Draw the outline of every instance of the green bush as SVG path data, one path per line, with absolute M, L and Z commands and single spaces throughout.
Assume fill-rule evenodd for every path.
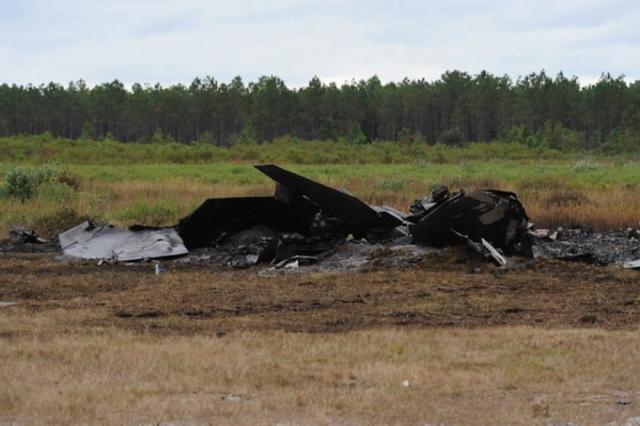
M 93 124 L 89 122 L 85 122 L 82 128 L 81 133 L 79 139 L 83 141 L 88 140 L 95 140 L 97 137 L 97 133 Z
M 2 191 L 5 196 L 17 198 L 23 202 L 35 196 L 38 192 L 40 187 L 45 184 L 54 184 L 63 185 L 74 190 L 78 189 L 79 181 L 65 167 L 45 165 L 35 168 L 15 167 L 6 174 L 4 180 L 4 187 Z
M 440 137 L 439 142 L 445 145 L 454 146 L 459 146 L 463 145 L 464 141 L 464 136 L 459 128 L 454 128 L 443 131 Z
M 348 139 L 349 143 L 355 145 L 361 145 L 366 143 L 366 137 L 360 126 L 361 125 L 355 124 L 352 128 L 349 134 Z
M 4 189 L 7 195 L 7 196 L 17 198 L 23 202 L 31 198 L 35 195 L 37 187 L 39 184 L 36 180 L 36 176 L 27 169 L 20 167 L 16 167 L 7 173 L 4 179 Z
M 607 142 L 599 147 L 599 151 L 600 151 L 608 155 L 632 152 L 638 152 L 640 149 L 640 135 L 632 130 L 628 129 L 621 131 L 614 129 L 610 134 Z
M 564 151 L 576 151 L 583 150 L 586 145 L 584 135 L 580 132 L 566 128 L 559 122 L 547 121 L 542 129 L 538 133 L 538 140 L 540 145 L 553 149 Z

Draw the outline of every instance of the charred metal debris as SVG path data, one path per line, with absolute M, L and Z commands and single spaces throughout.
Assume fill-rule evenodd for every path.
M 553 232 L 533 229 L 523 206 L 515 193 L 489 189 L 470 192 L 451 192 L 444 186 L 436 188 L 429 197 L 413 202 L 408 213 L 385 206 L 371 206 L 346 192 L 329 187 L 274 165 L 259 165 L 255 168 L 276 182 L 275 195 L 263 197 L 213 198 L 206 201 L 172 228 L 153 228 L 138 226 L 126 229 L 86 222 L 64 232 L 58 238 L 60 246 L 67 257 L 113 261 L 128 261 L 179 257 L 178 261 L 207 261 L 243 268 L 259 263 L 271 263 L 274 268 L 297 268 L 323 260 L 330 263 L 337 252 L 358 253 L 359 260 L 363 253 L 391 248 L 388 253 L 405 252 L 407 247 L 414 247 L 414 254 L 453 245 L 463 245 L 504 267 L 509 256 L 557 258 L 595 263 L 628 262 L 626 267 L 636 267 L 633 261 L 639 253 L 625 249 L 611 256 L 611 250 L 598 251 L 602 241 L 590 245 L 569 231 Z M 33 243 L 37 242 L 37 236 L 26 229 L 15 229 L 13 239 Z M 354 244 L 370 246 L 372 250 L 344 248 Z
M 349 240 L 394 244 L 409 243 L 439 247 L 477 243 L 476 250 L 493 258 L 501 257 L 496 248 L 508 255 L 532 256 L 531 243 L 527 230 L 528 216 L 515 194 L 493 190 L 450 193 L 446 187 L 437 188 L 429 198 L 415 201 L 408 214 L 386 206 L 370 206 L 346 192 L 329 187 L 273 165 L 263 165 L 255 167 L 276 182 L 275 194 L 271 197 L 211 199 L 206 201 L 189 216 L 179 222 L 177 229 L 187 248 L 193 250 L 213 247 L 220 248 L 232 258 L 227 262 L 239 267 L 262 262 L 272 262 L 277 265 L 289 265 L 288 258 L 297 265 L 302 261 L 308 263 L 314 258 Z

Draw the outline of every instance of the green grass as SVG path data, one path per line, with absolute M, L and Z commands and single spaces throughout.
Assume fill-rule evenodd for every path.
M 272 142 L 259 145 L 254 143 L 239 144 L 229 148 L 223 148 L 210 145 L 188 145 L 172 143 L 160 144 L 129 144 L 112 141 L 90 141 L 58 139 L 45 135 L 0 138 L 0 162 L 39 164 L 54 162 L 69 164 L 137 165 L 142 164 L 194 164 L 231 162 L 250 163 L 329 164 L 452 164 L 469 161 L 515 160 L 525 162 L 556 161 L 560 160 L 569 161 L 580 159 L 584 154 L 496 141 L 491 143 L 472 143 L 462 146 L 429 145 L 421 143 L 406 144 L 382 141 L 361 145 L 352 145 L 343 140 L 337 141 L 304 141 L 291 137 L 283 137 Z M 640 159 L 639 155 L 627 154 L 625 158 Z
M 493 162 L 479 161 L 454 164 L 434 164 L 426 163 L 419 165 L 406 164 L 326 165 L 305 165 L 283 164 L 279 165 L 316 180 L 320 180 L 340 186 L 353 181 L 367 180 L 386 189 L 403 190 L 406 181 L 419 181 L 427 183 L 444 183 L 454 186 L 473 181 L 492 183 L 508 182 L 515 186 L 548 187 L 558 186 L 567 187 L 598 187 L 623 186 L 632 188 L 640 187 L 640 162 L 604 162 L 588 167 L 573 162 L 553 163 L 549 162 L 533 163 L 522 163 L 515 161 L 499 161 Z M 83 182 L 106 182 L 161 181 L 181 179 L 210 184 L 243 185 L 257 185 L 269 183 L 270 179 L 255 169 L 249 164 L 216 163 L 183 165 L 173 164 L 115 165 L 67 165 L 69 171 Z M 9 163 L 0 163 L 0 175 L 3 176 L 17 165 Z
M 290 138 L 263 145 L 244 145 L 226 149 L 207 146 L 121 144 L 116 142 L 69 141 L 45 136 L 0 138 L 0 238 L 16 223 L 35 227 L 44 222 L 48 230 L 58 222 L 68 223 L 75 217 L 94 217 L 121 224 L 171 225 L 208 197 L 259 195 L 270 194 L 274 186 L 272 181 L 251 166 L 258 163 L 276 163 L 295 172 L 337 188 L 344 188 L 369 203 L 390 205 L 406 210 L 412 200 L 427 195 L 436 184 L 445 184 L 453 189 L 496 188 L 516 191 L 538 219 L 552 224 L 581 222 L 603 227 L 637 226 L 640 206 L 640 159 L 581 155 L 501 143 L 473 144 L 463 147 L 394 144 L 382 142 L 363 146 L 355 146 L 340 142 L 303 142 Z M 78 186 L 44 186 L 34 198 L 23 203 L 2 191 L 4 176 L 17 166 L 32 168 L 44 164 L 56 164 L 69 173 L 65 178 Z M 583 200 L 580 206 L 565 206 L 552 200 L 574 200 Z

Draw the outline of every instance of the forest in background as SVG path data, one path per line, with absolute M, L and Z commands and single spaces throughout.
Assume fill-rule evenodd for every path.
M 543 71 L 516 80 L 484 72 L 474 75 L 459 71 L 447 71 L 436 81 L 416 80 L 382 83 L 378 77 L 336 85 L 323 83 L 315 76 L 305 87 L 290 88 L 278 77 L 266 76 L 247 84 L 237 77 L 228 83 L 221 83 L 211 77 L 197 78 L 188 86 L 180 84 L 170 86 L 134 84 L 129 88 L 117 80 L 90 87 L 83 81 L 72 82 L 65 86 L 55 83 L 40 86 L 0 84 L 0 137 L 48 133 L 57 138 L 149 143 L 156 142 L 199 143 L 225 147 L 245 142 L 261 143 L 287 136 L 308 140 L 345 140 L 356 145 L 376 141 L 460 145 L 470 142 L 499 141 L 568 151 L 600 149 L 606 152 L 629 152 L 640 148 L 640 81 L 626 82 L 624 78 L 603 74 L 595 84 L 581 86 L 576 76 L 569 78 L 561 73 L 552 78 Z

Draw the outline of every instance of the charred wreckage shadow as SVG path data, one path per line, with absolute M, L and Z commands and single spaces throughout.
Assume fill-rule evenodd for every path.
M 446 187 L 437 187 L 429 198 L 414 201 L 408 214 L 386 206 L 371 206 L 346 192 L 329 187 L 274 165 L 257 165 L 257 169 L 276 182 L 275 194 L 270 197 L 210 198 L 172 228 L 152 228 L 137 226 L 125 229 L 85 222 L 59 235 L 59 243 L 65 255 L 74 258 L 128 261 L 174 257 L 197 253 L 206 253 L 206 258 L 237 267 L 246 267 L 254 264 L 268 262 L 279 265 L 287 265 L 289 259 L 297 265 L 312 262 L 319 256 L 348 241 L 358 240 L 373 244 L 410 244 L 435 247 L 465 244 L 501 265 L 506 263 L 505 256 L 533 257 L 529 220 L 524 208 L 514 193 L 494 190 L 487 190 L 450 192 Z

